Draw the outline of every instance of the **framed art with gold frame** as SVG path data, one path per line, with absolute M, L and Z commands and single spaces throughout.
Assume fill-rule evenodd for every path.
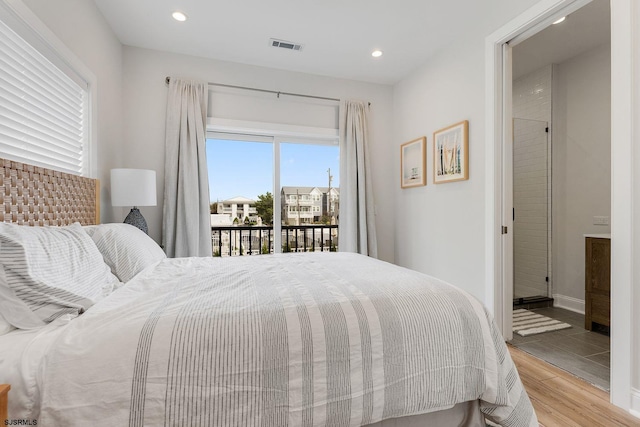
M 401 188 L 408 188 L 426 185 L 426 137 L 423 137 L 407 142 L 401 145 L 401 162 L 400 166 L 401 172 Z
M 434 132 L 433 137 L 433 163 L 434 161 L 433 175 L 435 184 L 459 181 L 469 179 L 468 138 L 468 121 L 465 120 Z

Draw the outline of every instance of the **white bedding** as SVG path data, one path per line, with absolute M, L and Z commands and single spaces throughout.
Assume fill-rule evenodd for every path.
M 69 323 L 71 316 L 66 315 L 39 329 L 29 330 L 15 330 L 0 337 L 0 383 L 11 385 L 8 412 L 10 419 L 36 419 L 39 412 L 40 393 L 38 383 L 41 378 L 44 358 L 64 326 Z
M 41 395 L 40 411 L 20 412 L 21 418 L 39 418 L 38 425 L 171 425 L 358 426 L 392 418 L 425 413 L 479 398 L 481 409 L 488 418 L 504 426 L 537 426 L 536 417 L 501 337 L 480 303 L 459 289 L 425 275 L 359 255 L 339 253 L 313 253 L 231 258 L 198 258 L 166 259 L 148 269 L 64 327 L 51 327 L 52 333 L 30 341 L 37 343 L 33 359 L 45 352 L 40 365 L 25 370 L 29 378 L 36 378 Z

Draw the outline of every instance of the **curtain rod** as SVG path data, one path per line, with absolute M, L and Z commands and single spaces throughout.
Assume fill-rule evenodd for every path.
M 278 98 L 282 95 L 309 98 L 329 101 L 340 102 L 340 99 L 327 97 L 294 93 L 276 91 L 250 87 L 231 85 L 218 83 L 208 82 L 207 84 L 210 86 L 215 86 L 253 91 L 265 93 L 269 93 L 276 94 Z M 170 79 L 168 75 L 165 79 L 165 83 L 169 85 Z M 368 106 L 372 105 L 369 101 Z
M 208 85 L 215 86 L 253 91 L 265 93 L 271 93 L 275 94 L 279 97 L 280 95 L 284 95 L 302 97 L 316 99 L 332 101 L 339 102 L 340 99 L 310 95 L 269 90 L 250 87 L 231 85 L 218 83 L 208 82 Z M 170 77 L 166 77 L 165 81 L 168 85 L 170 81 Z

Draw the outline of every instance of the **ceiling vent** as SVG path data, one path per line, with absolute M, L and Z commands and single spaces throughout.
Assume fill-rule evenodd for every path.
M 294 51 L 300 51 L 303 49 L 304 45 L 291 42 L 282 40 L 274 39 L 273 38 L 269 40 L 269 44 L 271 47 L 284 49 Z

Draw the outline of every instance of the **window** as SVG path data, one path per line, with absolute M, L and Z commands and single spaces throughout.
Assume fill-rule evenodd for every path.
M 79 73 L 72 69 L 67 58 L 62 58 L 52 45 L 37 41 L 39 33 L 26 23 L 15 18 L 7 5 L 0 5 L 0 150 L 2 157 L 62 171 L 89 176 L 91 172 L 88 144 L 89 140 L 89 84 Z
M 337 250 L 337 203 L 327 203 L 328 195 L 337 193 L 339 186 L 339 149 L 336 138 L 325 140 L 299 140 L 277 136 L 259 136 L 208 132 L 207 154 L 212 206 L 232 198 L 249 199 L 250 210 L 255 209 L 255 215 L 250 217 L 251 225 L 235 224 L 228 213 L 217 211 L 215 221 L 212 217 L 213 249 L 214 255 L 227 256 L 296 251 Z M 230 235 L 227 240 L 219 234 Z M 268 211 L 265 202 L 270 202 Z M 228 240 L 228 246 L 223 245 Z

